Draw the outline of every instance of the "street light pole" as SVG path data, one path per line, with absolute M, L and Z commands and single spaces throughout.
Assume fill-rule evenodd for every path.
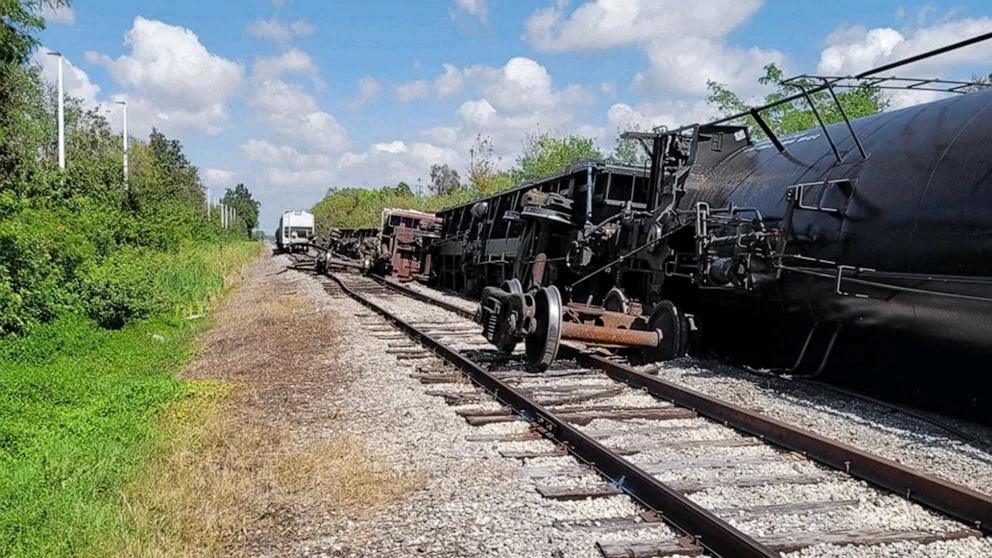
M 128 184 L 128 138 L 127 115 L 127 101 L 117 101 L 116 104 L 122 105 L 123 109 L 123 172 L 125 188 Z
M 58 109 L 58 162 L 60 171 L 65 169 L 65 142 L 64 119 L 64 105 L 63 82 L 63 58 L 61 52 L 50 52 L 47 54 L 58 57 L 57 83 L 58 95 L 57 105 Z

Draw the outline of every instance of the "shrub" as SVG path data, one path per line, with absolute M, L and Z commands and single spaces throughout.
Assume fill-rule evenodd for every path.
M 164 309 L 166 302 L 161 294 L 157 291 L 154 279 L 154 272 L 157 266 L 159 255 L 147 249 L 125 248 L 114 253 L 101 263 L 88 266 L 81 276 L 82 289 L 85 294 L 86 313 L 103 327 L 115 329 L 119 329 L 132 320 L 143 318 Z

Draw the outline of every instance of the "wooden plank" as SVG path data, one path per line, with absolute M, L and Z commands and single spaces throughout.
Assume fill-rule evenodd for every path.
M 828 478 L 823 475 L 788 475 L 770 476 L 758 475 L 760 476 L 741 477 L 730 479 L 720 479 L 705 481 L 688 480 L 668 481 L 664 483 L 671 488 L 684 494 L 699 492 L 712 488 L 722 487 L 743 488 L 773 485 L 791 484 L 802 485 L 816 484 L 824 481 Z M 616 495 L 620 493 L 611 485 L 605 484 L 586 487 L 569 487 L 538 485 L 536 488 L 541 495 L 547 498 L 565 500 L 578 500 Z
M 552 526 L 561 529 L 576 529 L 596 531 L 617 531 L 650 528 L 657 528 L 664 525 L 659 515 L 651 511 L 646 511 L 633 516 L 581 519 L 556 520 L 552 522 Z
M 818 511 L 827 511 L 856 506 L 861 502 L 857 500 L 805 502 L 710 510 L 715 514 L 721 517 L 737 515 L 748 517 L 775 515 L 785 515 Z M 578 529 L 589 531 L 607 531 L 636 530 L 656 527 L 657 524 L 645 520 L 642 514 L 634 516 L 616 517 L 575 520 L 556 520 L 553 525 L 563 528 Z
M 563 449 L 558 447 L 542 451 L 526 451 L 504 450 L 500 450 L 501 456 L 506 458 L 527 459 L 545 457 L 559 457 L 566 456 L 567 452 Z
M 477 404 L 489 400 L 487 396 L 474 392 L 452 392 L 440 390 L 428 390 L 424 393 L 430 396 L 443 398 L 446 404 L 453 406 L 458 406 L 472 404 Z
M 431 358 L 434 354 L 427 352 L 422 352 L 420 353 L 406 353 L 392 355 L 398 360 L 421 360 Z
M 909 531 L 890 531 L 874 529 L 852 529 L 827 532 L 799 533 L 779 535 L 760 538 L 759 541 L 771 548 L 780 552 L 791 552 L 818 544 L 871 546 L 905 541 L 926 544 L 938 541 L 953 540 L 982 536 L 979 531 L 970 529 L 963 529 L 947 532 Z
M 464 418 L 468 424 L 472 426 L 482 426 L 490 424 L 520 421 L 525 420 L 520 415 L 510 415 L 505 415 L 468 416 Z
M 603 399 L 616 396 L 628 389 L 623 385 L 595 391 L 589 391 L 561 397 L 544 399 L 539 402 L 546 407 L 552 407 L 577 404 L 598 399 Z
M 513 379 L 542 380 L 550 378 L 559 378 L 579 376 L 602 376 L 606 378 L 605 374 L 598 370 L 586 369 L 563 369 L 561 370 L 549 370 L 541 372 L 503 371 L 490 371 L 491 374 L 501 379 Z
M 555 413 L 559 418 L 578 425 L 585 425 L 597 419 L 606 419 L 620 421 L 638 419 L 663 420 L 674 420 L 697 417 L 696 413 L 689 410 L 672 407 L 645 407 L 647 408 L 606 409 L 598 411 L 588 411 L 584 410 L 572 412 L 562 411 Z M 457 411 L 461 416 L 465 417 L 468 423 L 474 426 L 513 421 L 523 419 L 507 410 L 469 410 Z
M 623 493 L 612 485 L 606 484 L 601 484 L 592 486 L 571 487 L 540 485 L 536 487 L 537 491 L 545 498 L 566 501 L 584 500 L 586 499 L 607 497 L 617 495 Z
M 476 404 L 493 400 L 492 396 L 482 391 L 460 392 L 455 393 L 438 390 L 430 390 L 425 392 L 428 395 L 440 397 L 444 398 L 447 404 L 454 406 Z M 561 390 L 548 390 L 542 393 L 546 393 L 545 397 L 558 397 L 569 398 L 583 390 L 584 386 L 563 386 Z M 519 389 L 520 392 L 534 397 L 539 395 L 534 390 L 526 389 Z M 592 395 L 599 396 L 599 391 Z M 589 393 L 587 389 L 585 393 Z
M 467 383 L 468 380 L 461 374 L 419 374 L 415 373 L 409 375 L 410 377 L 418 380 L 422 383 L 427 384 L 460 383 Z
M 539 432 L 528 431 L 519 433 L 499 435 L 470 435 L 465 437 L 466 441 L 477 442 L 512 442 L 538 440 L 545 439 Z
M 654 475 L 675 470 L 682 470 L 732 468 L 744 465 L 755 465 L 784 462 L 780 455 L 739 458 L 711 458 L 689 459 L 658 463 L 638 465 L 645 472 Z M 575 476 L 582 475 L 588 468 L 584 466 L 571 465 L 559 467 L 552 466 L 542 467 L 526 467 L 523 474 L 532 478 L 543 478 L 557 476 Z
M 815 545 L 826 544 L 841 546 L 870 546 L 900 542 L 914 542 L 920 544 L 982 536 L 980 532 L 968 528 L 949 532 L 908 531 L 892 531 L 872 529 L 850 529 L 825 532 L 779 534 L 763 537 L 755 537 L 758 542 L 781 553 L 792 552 Z M 674 540 L 657 540 L 653 541 L 621 542 L 600 541 L 596 544 L 604 558 L 646 558 L 684 554 L 684 547 Z
M 597 419 L 604 419 L 620 421 L 638 419 L 663 420 L 673 420 L 694 418 L 698 415 L 690 410 L 671 407 L 666 407 L 656 408 L 632 409 L 606 411 L 580 412 L 562 412 L 556 413 L 559 417 L 577 425 L 586 425 Z
M 723 428 L 712 423 L 700 421 L 689 425 L 670 425 L 662 423 L 657 424 L 645 425 L 643 427 L 630 429 L 589 429 L 583 431 L 588 435 L 600 441 L 613 437 L 622 436 L 634 436 L 670 433 L 674 431 L 682 432 L 684 431 Z
M 732 508 L 718 508 L 711 511 L 720 517 L 741 516 L 751 517 L 773 515 L 786 515 L 817 511 L 830 511 L 860 505 L 860 500 L 848 499 L 850 500 L 837 500 L 811 501 L 777 504 L 751 506 Z

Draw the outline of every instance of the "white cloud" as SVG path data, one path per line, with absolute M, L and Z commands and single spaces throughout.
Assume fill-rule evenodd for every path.
M 303 169 L 329 168 L 332 160 L 326 155 L 315 153 L 303 153 L 290 145 L 275 145 L 265 140 L 251 139 L 240 146 L 241 151 L 252 161 L 268 165 L 286 167 L 298 170 Z
M 671 128 L 692 123 L 707 122 L 715 116 L 716 110 L 700 99 L 695 101 L 667 101 L 663 103 L 643 103 L 632 106 L 625 103 L 616 103 L 609 108 L 607 114 L 607 121 L 610 127 L 609 133 L 631 129 L 649 130 L 659 126 L 666 126 Z
M 397 86 L 395 92 L 401 103 L 407 103 L 416 99 L 427 98 L 429 95 L 429 84 L 424 80 L 417 80 L 410 82 L 404 83 Z
M 319 70 L 309 55 L 298 48 L 290 48 L 278 56 L 257 58 L 253 65 L 253 80 L 273 80 L 281 78 L 284 74 L 298 74 L 307 76 L 319 88 L 325 86 L 319 77 Z
M 854 75 L 884 64 L 918 54 L 987 32 L 992 28 L 992 17 L 951 19 L 946 17 L 931 26 L 899 30 L 888 28 L 839 27 L 826 38 L 827 47 L 822 50 L 817 72 L 829 75 Z M 917 78 L 968 78 L 973 73 L 985 74 L 988 70 L 988 60 L 992 58 L 992 44 L 986 42 L 973 45 L 926 60 L 919 61 L 883 74 Z M 935 92 L 919 91 L 884 91 L 890 109 L 898 109 L 936 100 L 947 95 Z M 925 6 L 919 10 L 916 20 L 920 24 L 925 23 L 932 8 Z
M 781 67 L 785 62 L 785 55 L 775 50 L 730 47 L 726 43 L 727 35 L 750 19 L 762 6 L 763 0 L 715 0 L 703 3 L 695 3 L 676 0 L 592 0 L 584 3 L 569 13 L 566 2 L 558 1 L 550 7 L 535 12 L 526 20 L 524 38 L 537 49 L 554 52 L 604 50 L 622 47 L 643 47 L 650 66 L 636 75 L 633 85 L 655 99 L 666 94 L 697 96 L 705 94 L 707 78 L 723 83 L 747 97 L 761 90 L 755 83 L 765 65 L 773 61 Z
M 257 109 L 259 118 L 268 125 L 272 132 L 287 141 L 302 144 L 314 149 L 332 151 L 347 149 L 350 144 L 346 130 L 331 114 L 321 110 L 316 100 L 304 90 L 302 86 L 278 80 L 261 80 L 255 84 L 254 94 L 249 101 L 252 106 Z
M 221 124 L 227 121 L 228 115 L 223 105 L 215 104 L 200 108 L 177 108 L 165 110 L 158 104 L 145 97 L 126 94 L 116 94 L 112 96 L 112 102 L 123 101 L 127 102 L 129 127 L 129 134 L 142 135 L 154 127 L 167 134 L 174 136 L 186 133 L 201 133 L 212 136 L 220 134 L 223 130 Z
M 553 6 L 537 11 L 526 20 L 524 38 L 538 49 L 548 51 L 603 50 L 621 46 L 643 44 L 663 37 L 670 42 L 681 37 L 721 38 L 746 21 L 762 6 L 762 0 L 712 0 L 708 2 L 685 2 L 681 0 L 596 0 L 583 4 L 570 14 L 565 13 L 567 2 L 558 1 Z M 681 52 L 673 48 L 672 53 Z
M 206 186 L 212 188 L 233 188 L 234 184 L 236 173 L 232 170 L 213 168 L 207 168 L 202 171 L 201 175 Z
M 259 18 L 254 22 L 248 25 L 245 29 L 247 33 L 257 38 L 271 40 L 282 43 L 288 42 L 295 37 L 303 37 L 311 35 L 315 29 L 313 25 L 303 20 L 299 20 L 291 22 L 285 22 L 274 18 L 267 20 Z
M 455 66 L 451 64 L 443 63 L 444 73 L 435 80 L 434 87 L 437 94 L 440 98 L 446 98 L 459 93 L 464 89 L 464 79 L 461 71 Z
M 757 82 L 757 78 L 762 75 L 764 66 L 774 62 L 780 69 L 786 65 L 786 56 L 777 50 L 765 50 L 755 47 L 748 49 L 729 47 L 720 42 L 700 37 L 683 37 L 673 42 L 665 41 L 652 42 L 646 47 L 650 64 L 649 68 L 635 76 L 634 85 L 644 91 L 650 90 L 698 97 L 706 94 L 708 79 L 725 85 L 745 98 L 765 90 Z
M 552 91 L 551 77 L 546 68 L 529 58 L 517 57 L 511 59 L 501 68 L 475 67 L 468 70 L 469 75 L 478 76 L 485 83 L 484 90 L 486 97 L 499 108 L 512 111 L 524 108 L 544 108 L 552 106 L 555 102 L 555 95 Z
M 572 85 L 560 91 L 553 88 L 551 75 L 544 66 L 529 58 L 523 57 L 513 57 L 503 67 L 472 66 L 464 70 L 465 79 L 480 87 L 485 99 L 493 105 L 496 109 L 513 113 L 531 110 L 548 109 L 562 105 L 569 105 L 590 102 L 594 99 L 594 93 L 583 86 Z
M 447 164 L 459 170 L 462 162 L 458 152 L 450 148 L 440 147 L 424 142 L 407 142 L 395 140 L 373 144 L 367 151 L 359 153 L 346 153 L 338 160 L 336 178 L 344 183 L 360 186 L 375 187 L 403 181 L 412 184 L 420 177 L 426 184 L 429 175 L 429 169 L 432 164 Z
M 180 105 L 193 104 L 197 106 L 207 106 L 224 102 L 241 84 L 244 70 L 240 64 L 210 53 L 191 30 L 138 16 L 125 38 L 125 43 L 131 46 L 131 55 L 123 55 L 114 60 L 105 55 L 87 54 L 87 61 L 101 63 L 118 84 L 143 90 L 161 99 Z
M 449 126 L 440 126 L 421 131 L 421 135 L 426 136 L 436 143 L 444 145 L 450 145 L 455 143 L 458 138 L 458 128 Z
M 879 28 L 867 29 L 863 27 L 838 28 L 825 39 L 828 46 L 821 53 L 818 71 L 822 73 L 847 75 L 859 73 L 877 66 L 957 42 L 965 38 L 989 32 L 992 27 L 992 18 L 984 17 L 943 21 L 928 27 L 922 27 L 900 31 L 890 28 Z M 931 77 L 930 72 L 941 72 L 968 65 L 981 65 L 987 67 L 989 59 L 992 59 L 992 44 L 984 42 L 944 54 L 929 60 L 914 63 L 898 70 L 899 75 Z
M 459 13 L 464 13 L 477 19 L 483 23 L 487 23 L 488 15 L 487 0 L 456 0 L 449 10 L 449 15 L 454 20 Z
M 75 15 L 73 9 L 69 6 L 62 5 L 54 8 L 46 2 L 42 4 L 40 15 L 45 19 L 46 23 L 54 23 L 66 25 L 74 25 L 75 21 Z
M 353 110 L 358 110 L 364 107 L 381 92 L 381 85 L 376 79 L 371 76 L 364 76 L 357 81 L 358 91 L 358 96 L 349 103 L 349 107 Z
M 275 187 L 293 187 L 298 188 L 310 186 L 320 187 L 330 182 L 332 177 L 332 172 L 327 169 L 313 169 L 295 170 L 278 167 L 267 167 L 264 171 L 264 175 L 268 184 Z
M 129 90 L 114 97 L 128 101 L 130 118 L 137 130 L 157 125 L 173 134 L 182 131 L 197 131 L 211 134 L 218 133 L 227 119 L 226 101 L 242 85 L 244 69 L 241 65 L 209 52 L 192 30 L 137 16 L 131 30 L 125 35 L 125 43 L 131 47 L 131 53 L 114 59 L 91 51 L 84 53 L 88 62 L 103 65 L 116 83 Z

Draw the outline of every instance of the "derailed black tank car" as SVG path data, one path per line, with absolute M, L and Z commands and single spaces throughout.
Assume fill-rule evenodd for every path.
M 992 91 L 982 91 L 811 130 L 797 135 L 754 142 L 742 126 L 709 124 L 654 134 L 633 134 L 651 147 L 652 171 L 584 164 L 557 177 L 440 213 L 445 220 L 438 278 L 442 287 L 483 292 L 479 317 L 491 342 L 506 350 L 525 340 L 530 363 L 543 368 L 553 360 L 559 339 L 574 339 L 596 345 L 647 348 L 656 359 L 684 355 L 690 339 L 698 340 L 698 350 L 728 356 L 741 363 L 797 374 L 820 375 L 893 398 L 936 407 L 991 423 L 989 364 L 992 345 Z M 614 195 L 609 185 L 621 182 L 629 186 Z

